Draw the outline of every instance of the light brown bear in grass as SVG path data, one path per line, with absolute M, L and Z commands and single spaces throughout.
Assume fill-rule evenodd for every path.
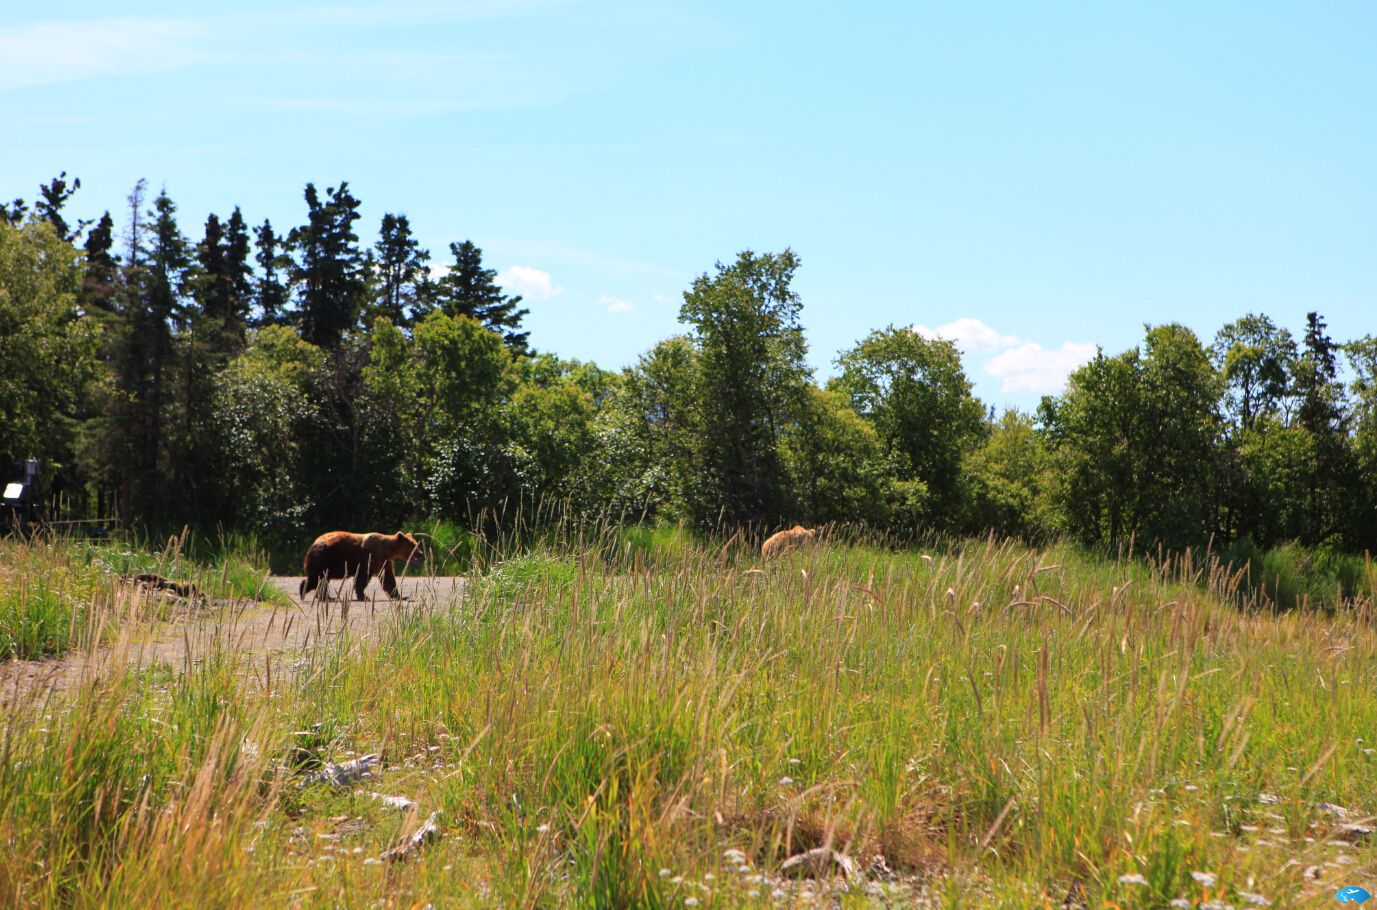
M 763 543 L 761 552 L 762 558 L 767 559 L 813 542 L 816 537 L 816 530 L 797 525 L 790 529 L 778 532 L 770 537 Z
M 392 534 L 334 531 L 322 535 L 313 542 L 304 558 L 304 579 L 299 588 L 301 598 L 315 589 L 323 579 L 335 580 L 353 576 L 356 599 L 362 600 L 370 578 L 380 575 L 383 588 L 391 598 L 400 598 L 392 563 L 396 559 L 409 560 L 420 546 L 411 535 L 400 532 Z

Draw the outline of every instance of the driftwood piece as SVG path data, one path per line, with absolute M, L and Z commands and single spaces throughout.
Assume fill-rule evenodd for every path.
M 846 854 L 824 847 L 818 847 L 793 856 L 784 861 L 780 868 L 781 874 L 787 877 L 825 879 L 839 876 L 848 880 L 853 880 L 858 876 L 859 870 L 855 861 Z
M 443 833 L 438 823 L 439 811 L 437 810 L 430 815 L 426 821 L 418 830 L 394 847 L 382 853 L 382 859 L 394 862 L 404 860 L 420 851 L 425 845 L 439 840 Z
M 375 767 L 379 764 L 381 756 L 377 754 L 368 754 L 340 764 L 331 763 L 305 777 L 302 782 L 302 787 L 319 783 L 327 783 L 342 789 L 350 787 L 357 783 L 363 778 L 371 775 Z
M 150 592 L 167 591 L 183 598 L 192 599 L 202 597 L 196 586 L 188 582 L 178 582 L 155 573 L 137 573 L 139 574 L 121 576 L 121 580 Z
M 370 792 L 369 796 L 374 799 L 381 802 L 385 805 L 392 807 L 404 812 L 415 808 L 416 804 L 414 800 L 404 796 L 400 796 L 386 795 L 375 792 Z

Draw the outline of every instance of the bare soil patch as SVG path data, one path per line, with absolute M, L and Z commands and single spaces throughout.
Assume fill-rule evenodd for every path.
M 0 707 L 8 707 L 22 700 L 44 699 L 52 693 L 100 676 L 107 667 L 123 664 L 141 668 L 165 665 L 180 673 L 192 669 L 217 649 L 230 648 L 247 662 L 269 654 L 302 651 L 335 641 L 346 632 L 356 639 L 371 637 L 380 625 L 404 610 L 450 608 L 462 598 L 464 579 L 457 576 L 398 577 L 402 600 L 391 600 L 374 584 L 368 588 L 366 601 L 353 601 L 352 581 L 329 583 L 330 600 L 316 599 L 314 591 L 304 600 L 298 596 L 301 576 L 273 576 L 268 581 L 291 600 L 290 607 L 247 600 L 212 600 L 203 604 L 179 600 L 171 620 L 137 628 L 121 629 L 111 642 L 44 660 L 11 660 L 0 664 Z

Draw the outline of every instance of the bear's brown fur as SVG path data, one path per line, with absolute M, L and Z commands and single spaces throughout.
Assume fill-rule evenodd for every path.
M 805 544 L 813 542 L 816 536 L 816 530 L 805 528 L 799 524 L 790 529 L 778 532 L 770 537 L 763 543 L 761 552 L 764 559 L 783 553 Z
M 409 534 L 356 533 L 343 531 L 333 531 L 322 535 L 315 540 L 307 551 L 304 560 L 304 579 L 299 588 L 301 597 L 314 590 L 323 579 L 335 580 L 353 576 L 356 599 L 362 600 L 370 578 L 380 575 L 383 588 L 391 598 L 400 598 L 392 565 L 394 559 L 408 560 L 420 549 L 417 541 Z

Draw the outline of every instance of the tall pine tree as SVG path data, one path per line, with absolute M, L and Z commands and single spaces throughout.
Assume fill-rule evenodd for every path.
M 347 181 L 336 188 L 328 188 L 323 202 L 314 185 L 308 182 L 304 195 L 308 208 L 307 223 L 294 229 L 288 237 L 298 256 L 291 269 L 292 284 L 297 289 L 301 335 L 310 343 L 329 348 L 336 347 L 346 333 L 358 324 L 367 288 L 364 257 L 359 248 L 353 225 L 358 218 L 359 200 L 349 193 Z
M 454 261 L 450 269 L 437 283 L 437 304 L 449 316 L 468 316 L 502 335 L 507 346 L 516 357 L 529 354 L 528 340 L 529 332 L 518 331 L 522 319 L 530 310 L 519 308 L 522 298 L 518 295 L 506 296 L 496 282 L 496 271 L 482 267 L 482 251 L 471 241 L 451 243 L 449 248 Z
M 115 296 L 119 278 L 117 257 L 112 254 L 114 239 L 114 225 L 110 213 L 106 211 L 88 234 L 85 243 L 85 270 L 83 280 L 83 310 L 88 313 L 101 312 L 108 313 L 113 312 L 115 305 Z
M 1338 381 L 1337 353 L 1339 348 L 1327 334 L 1325 321 L 1315 312 L 1309 312 L 1301 354 L 1294 362 L 1293 389 L 1299 400 L 1296 423 L 1311 436 L 1314 455 L 1312 470 L 1307 479 L 1308 517 L 1306 539 L 1308 543 L 1317 543 L 1340 532 L 1353 504 L 1346 495 L 1351 486 L 1353 461 L 1343 385 Z
M 266 220 L 255 231 L 256 251 L 254 255 L 259 268 L 259 275 L 253 293 L 254 302 L 258 311 L 254 324 L 258 326 L 276 325 L 287 321 L 288 290 L 283 278 L 289 273 L 291 262 L 285 250 L 285 243 L 274 231 L 270 221 Z
M 72 242 L 90 222 L 79 220 L 75 228 L 70 227 L 61 211 L 72 196 L 81 185 L 80 178 L 74 178 L 70 185 L 66 179 L 67 174 L 64 170 L 60 175 L 47 184 L 40 186 L 39 198 L 35 204 L 34 213 L 35 217 L 48 221 L 65 241 Z
M 376 294 L 371 310 L 372 315 L 386 318 L 398 327 L 406 328 L 412 324 L 418 309 L 423 309 L 430 285 L 428 272 L 429 252 L 421 248 L 412 234 L 407 216 L 388 213 L 382 217 L 379 239 L 375 246 L 377 278 Z
M 230 321 L 235 334 L 241 341 L 250 317 L 254 287 L 253 268 L 250 260 L 251 242 L 248 227 L 240 209 L 237 205 L 225 225 L 225 268 L 231 292 Z

